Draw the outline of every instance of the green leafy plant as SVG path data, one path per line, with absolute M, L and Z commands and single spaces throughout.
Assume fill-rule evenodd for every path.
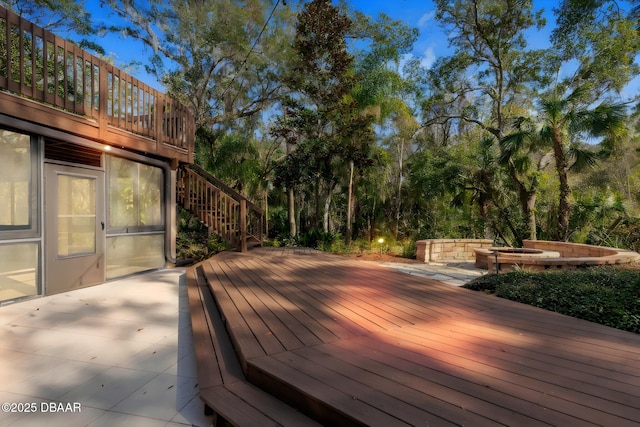
M 181 264 L 186 264 L 195 263 L 206 259 L 230 247 L 227 243 L 222 241 L 216 234 L 210 234 L 206 227 L 193 215 L 182 208 L 178 208 L 178 230 L 176 240 L 176 254 L 177 258 Z
M 620 329 L 640 334 L 640 270 L 611 267 L 601 267 L 570 271 L 537 273 L 520 271 L 496 275 L 487 275 L 470 282 L 463 287 L 473 290 L 493 293 L 497 296 Z

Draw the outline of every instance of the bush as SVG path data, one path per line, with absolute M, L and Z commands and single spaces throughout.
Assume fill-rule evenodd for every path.
M 401 254 L 403 258 L 416 259 L 417 249 L 416 241 L 414 240 L 409 240 L 401 243 L 402 250 Z
M 264 242 L 264 246 L 285 247 L 293 247 L 297 246 L 314 248 L 325 252 L 329 252 L 337 254 L 388 254 L 399 255 L 405 258 L 410 258 L 415 259 L 417 249 L 415 240 L 396 241 L 391 238 L 382 237 L 384 242 L 379 244 L 377 240 L 372 241 L 367 238 L 359 238 L 353 241 L 348 245 L 345 240 L 344 236 L 339 233 L 326 233 L 318 229 L 312 229 L 295 237 L 285 234 Z
M 469 289 L 494 293 L 500 297 L 546 309 L 630 332 L 640 333 L 640 271 L 608 267 L 571 271 L 535 273 L 525 272 L 514 272 L 496 275 L 486 275 L 463 286 Z
M 230 247 L 227 243 L 222 241 L 216 234 L 209 235 L 208 229 L 193 215 L 180 207 L 178 210 L 178 228 L 176 240 L 176 253 L 177 259 L 184 263 L 195 263 L 206 259 Z

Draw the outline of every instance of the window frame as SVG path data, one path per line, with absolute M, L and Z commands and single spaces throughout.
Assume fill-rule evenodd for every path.
M 165 186 L 166 174 L 164 169 L 158 166 L 118 156 L 108 155 L 106 161 L 107 178 L 105 186 L 107 190 L 106 197 L 108 204 L 106 211 L 106 231 L 107 237 L 120 235 L 150 233 L 164 233 L 166 230 L 166 225 L 167 221 L 166 217 L 165 200 Z M 113 226 L 111 220 L 112 207 L 111 200 L 111 181 L 113 173 L 111 160 L 115 158 L 136 164 L 138 167 L 143 166 L 157 168 L 161 175 L 161 181 L 159 187 L 160 194 L 159 196 L 160 204 L 159 208 L 160 214 L 160 224 L 146 225 Z M 140 194 L 139 190 L 140 186 L 139 173 L 136 182 L 136 194 L 133 196 L 138 198 L 135 203 L 137 212 L 137 221 L 140 221 Z
M 41 165 L 40 159 L 41 155 L 41 138 L 33 134 L 5 127 L 0 127 L 0 130 L 27 136 L 29 137 L 30 163 L 31 168 L 29 190 L 29 224 L 13 226 L 11 225 L 0 225 L 0 241 L 22 239 L 32 239 L 41 237 L 41 228 L 40 224 L 41 220 L 39 205 L 40 207 Z

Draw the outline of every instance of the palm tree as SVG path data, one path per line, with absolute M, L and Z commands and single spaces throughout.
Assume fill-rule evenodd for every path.
M 498 158 L 499 163 L 506 168 L 517 191 L 521 209 L 525 219 L 529 240 L 537 240 L 537 225 L 535 204 L 537 200 L 540 172 L 549 164 L 551 156 L 540 135 L 539 129 L 533 121 L 527 118 L 520 118 L 515 120 L 515 126 L 516 131 L 500 139 L 500 154 Z
M 577 88 L 564 97 L 560 96 L 555 92 L 540 100 L 537 126 L 529 120 L 523 118 L 516 125 L 517 131 L 502 138 L 500 144 L 501 151 L 500 162 L 507 167 L 511 175 L 517 177 L 519 182 L 529 182 L 529 187 L 520 192 L 521 203 L 529 202 L 523 210 L 527 217 L 531 238 L 535 238 L 535 203 L 537 187 L 537 175 L 547 164 L 551 156 L 555 161 L 555 167 L 559 182 L 559 194 L 556 240 L 569 240 L 570 197 L 571 191 L 568 179 L 570 170 L 592 165 L 606 153 L 610 153 L 616 141 L 626 130 L 626 104 L 604 102 L 594 107 L 588 101 L 589 92 L 585 85 Z M 601 149 L 599 153 L 593 150 L 593 146 L 586 143 L 590 139 L 599 139 Z M 532 160 L 537 159 L 537 167 L 533 169 Z
M 539 132 L 541 139 L 551 146 L 555 162 L 555 167 L 559 182 L 559 194 L 556 239 L 561 240 L 568 240 L 569 234 L 570 197 L 571 191 L 568 180 L 568 174 L 571 169 L 593 164 L 598 160 L 598 153 L 594 152 L 585 142 L 590 138 L 600 139 L 601 147 L 612 147 L 615 142 L 624 132 L 626 128 L 626 104 L 604 102 L 594 107 L 588 104 L 588 89 L 584 86 L 580 86 L 564 97 L 560 96 L 554 93 L 540 101 L 540 118 L 541 128 Z

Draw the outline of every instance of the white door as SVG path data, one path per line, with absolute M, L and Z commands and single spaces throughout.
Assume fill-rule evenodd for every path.
M 53 294 L 105 282 L 105 268 L 104 243 L 105 239 L 104 190 L 104 171 L 93 169 L 46 163 L 45 171 L 45 294 Z

